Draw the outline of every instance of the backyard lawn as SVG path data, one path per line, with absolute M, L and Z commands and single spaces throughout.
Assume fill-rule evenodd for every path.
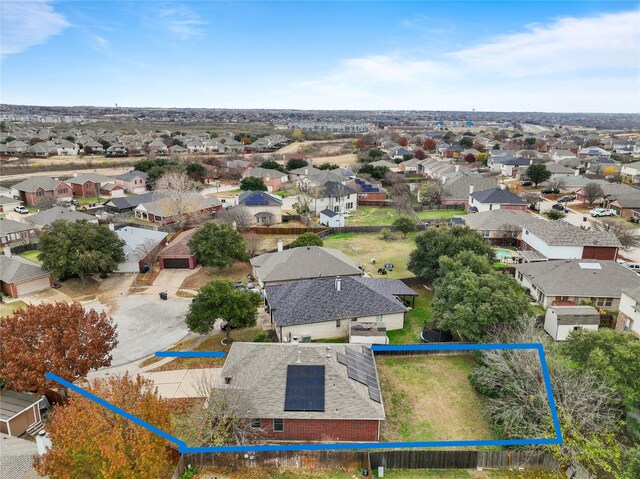
M 382 441 L 424 441 L 490 439 L 494 438 L 488 421 L 484 399 L 475 391 L 469 382 L 468 377 L 472 370 L 472 359 L 467 356 L 383 356 L 377 355 L 376 360 L 385 407 L 386 419 L 381 428 Z
M 417 212 L 418 216 L 423 220 L 427 220 L 438 219 L 438 220 L 449 219 L 455 216 L 464 215 L 466 212 L 463 210 L 424 210 L 426 211 Z
M 26 306 L 26 303 L 18 300 L 11 303 L 0 303 L 0 317 L 4 316 L 8 316 L 12 314 L 16 310 Z
M 406 240 L 399 232 L 396 240 L 383 240 L 377 232 L 371 234 L 339 234 L 330 236 L 324 239 L 324 247 L 339 249 L 355 263 L 364 267 L 365 271 L 373 277 L 396 278 L 405 278 L 414 276 L 407 268 L 409 255 L 415 247 L 415 234 L 410 234 Z M 382 267 L 389 262 L 394 264 L 393 270 L 383 277 L 377 273 L 378 268 Z M 372 258 L 376 259 L 376 264 L 369 263 Z
M 347 226 L 364 226 L 391 225 L 400 216 L 396 209 L 388 207 L 359 206 L 355 212 L 349 216 L 346 217 L 346 222 Z
M 26 251 L 22 253 L 19 255 L 39 265 L 43 264 L 42 263 L 38 258 L 39 252 L 38 250 L 34 250 L 30 251 Z
M 387 333 L 390 344 L 413 344 L 421 342 L 420 335 L 425 321 L 429 322 L 431 319 L 431 310 L 432 292 L 421 286 L 413 289 L 419 294 L 415 299 L 414 308 L 405 315 L 404 327 L 402 330 L 388 331 Z

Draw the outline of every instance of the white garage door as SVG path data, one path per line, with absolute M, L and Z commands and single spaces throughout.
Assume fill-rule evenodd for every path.
M 47 289 L 50 287 L 49 277 L 44 277 L 42 278 L 36 279 L 22 283 L 16 284 L 17 292 L 18 296 L 22 296 L 31 293 Z

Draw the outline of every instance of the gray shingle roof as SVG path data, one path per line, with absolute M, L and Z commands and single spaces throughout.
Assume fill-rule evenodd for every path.
M 33 177 L 23 181 L 13 186 L 13 188 L 19 191 L 30 192 L 34 192 L 38 189 L 41 188 L 46 191 L 50 191 L 55 189 L 60 184 L 65 182 L 48 177 L 44 177 Z
M 143 194 L 121 197 L 116 198 L 112 198 L 105 204 L 120 210 L 134 208 L 139 205 L 143 203 L 151 202 L 160 199 L 165 195 L 160 192 L 151 191 Z
M 232 401 L 243 406 L 238 412 L 239 417 L 256 418 L 308 419 L 356 419 L 383 420 L 385 416 L 383 404 L 370 399 L 368 386 L 347 377 L 347 367 L 337 361 L 337 353 L 344 354 L 348 348 L 360 352 L 369 348 L 358 345 L 336 344 L 300 344 L 296 345 L 279 343 L 246 343 L 236 342 L 232 345 L 221 374 L 222 378 L 231 377 L 231 384 L 219 387 L 228 391 Z M 284 411 L 287 372 L 287 365 L 325 365 L 325 411 Z
M 475 191 L 470 196 L 480 203 L 493 203 L 520 205 L 526 205 L 527 203 L 524 199 L 509 191 L 498 187 L 480 191 Z
M 326 277 L 362 275 L 362 273 L 354 263 L 339 250 L 315 246 L 308 246 L 289 249 L 281 252 L 267 253 L 253 258 L 249 261 L 255 267 L 258 278 L 262 283 L 278 281 L 287 281 L 322 277 Z
M 114 180 L 113 178 L 101 174 L 95 173 L 87 173 L 83 174 L 79 174 L 76 176 L 68 179 L 66 183 L 73 184 L 79 184 L 81 185 L 87 182 L 100 183 L 104 183 L 113 182 Z
M 36 264 L 24 258 L 17 256 L 8 257 L 4 255 L 0 255 L 0 281 L 7 283 L 14 283 L 28 280 L 48 275 L 49 274 Z
M 558 296 L 599 297 L 607 297 L 618 298 L 621 294 L 621 289 L 640 286 L 640 276 L 616 262 L 611 260 L 557 260 L 545 262 L 533 262 L 514 265 L 517 272 L 521 272 L 533 282 L 545 295 Z
M 598 312 L 594 307 L 588 306 L 551 306 L 557 315 L 557 322 L 561 325 L 600 325 L 600 316 Z
M 475 190 L 480 191 L 492 188 L 497 186 L 497 181 L 495 177 L 489 177 L 473 176 L 466 174 L 462 174 L 448 179 L 443 186 L 444 194 L 448 200 L 458 199 L 465 203 L 468 199 L 469 191 L 469 186 L 473 185 Z
M 498 209 L 490 211 L 476 213 L 463 216 L 464 223 L 468 226 L 476 230 L 499 230 L 508 225 L 517 225 L 521 227 L 536 222 L 545 221 L 523 211 L 517 210 Z
M 148 177 L 148 174 L 144 172 L 134 170 L 115 177 L 115 179 L 119 179 L 125 181 L 131 181 L 135 178 L 137 178 L 141 177 L 145 179 L 149 178 Z
M 32 224 L 43 227 L 58 220 L 63 220 L 73 222 L 85 220 L 88 221 L 96 221 L 95 217 L 90 215 L 58 206 L 57 206 L 24 218 Z
M 261 178 L 267 176 L 273 178 L 277 178 L 286 177 L 287 174 L 274 169 L 270 169 L 258 167 L 249 169 L 246 173 L 246 176 L 257 177 Z
M 332 181 L 326 181 L 323 186 L 322 193 L 324 197 L 341 197 L 357 193 L 357 191 L 341 183 Z
M 544 221 L 532 222 L 526 226 L 526 230 L 532 233 L 549 245 L 560 246 L 591 246 L 614 247 L 621 247 L 620 243 L 616 236 L 611 232 L 592 230 L 585 230 L 562 220 L 556 221 Z M 527 235 L 525 230 L 523 233 L 523 240 L 527 241 Z
M 33 226 L 31 225 L 5 218 L 0 218 L 0 235 L 2 236 L 7 235 L 13 233 L 32 230 Z
M 0 477 L 15 479 L 44 479 L 38 475 L 33 467 L 34 456 L 37 456 L 37 446 L 34 442 L 0 433 Z
M 321 278 L 297 281 L 281 285 L 267 286 L 264 291 L 277 326 L 287 326 L 314 323 L 335 320 L 406 312 L 407 308 L 394 296 L 402 294 L 416 295 L 413 291 L 398 280 L 391 280 L 354 277 L 347 277 L 339 279 Z M 340 292 L 335 286 L 340 281 Z M 385 281 L 389 284 L 375 284 Z

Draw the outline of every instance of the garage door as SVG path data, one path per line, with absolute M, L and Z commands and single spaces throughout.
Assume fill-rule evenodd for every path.
M 36 279 L 22 283 L 17 284 L 16 287 L 18 296 L 23 296 L 28 294 L 46 289 L 50 287 L 49 277 L 44 277 L 42 278 Z
M 164 269 L 189 269 L 189 258 L 163 258 Z

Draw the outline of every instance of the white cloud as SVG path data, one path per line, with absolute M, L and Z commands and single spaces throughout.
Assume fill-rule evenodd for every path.
M 422 58 L 413 52 L 374 55 L 343 60 L 334 71 L 310 81 L 296 81 L 283 90 L 274 92 L 274 99 L 290 107 L 312 108 L 397 109 L 471 109 L 511 111 L 561 111 L 640 112 L 640 96 L 637 89 L 640 84 L 640 10 L 626 12 L 581 18 L 561 18 L 546 26 L 529 25 L 524 32 L 499 36 L 478 45 L 452 51 L 436 58 Z
M 186 40 L 203 35 L 205 31 L 202 27 L 208 23 L 201 18 L 196 12 L 184 5 L 175 5 L 165 8 L 159 11 L 157 17 L 157 22 L 159 27 L 167 30 L 174 36 L 182 40 Z
M 100 53 L 107 54 L 111 53 L 111 44 L 108 40 L 103 37 L 98 35 L 94 35 L 92 39 L 92 48 L 96 51 Z
M 46 43 L 49 38 L 61 33 L 64 29 L 70 26 L 64 15 L 55 12 L 51 2 L 46 0 L 39 1 L 4 1 L 0 2 L 1 31 L 0 36 L 0 56 L 5 56 L 22 52 L 33 46 Z

